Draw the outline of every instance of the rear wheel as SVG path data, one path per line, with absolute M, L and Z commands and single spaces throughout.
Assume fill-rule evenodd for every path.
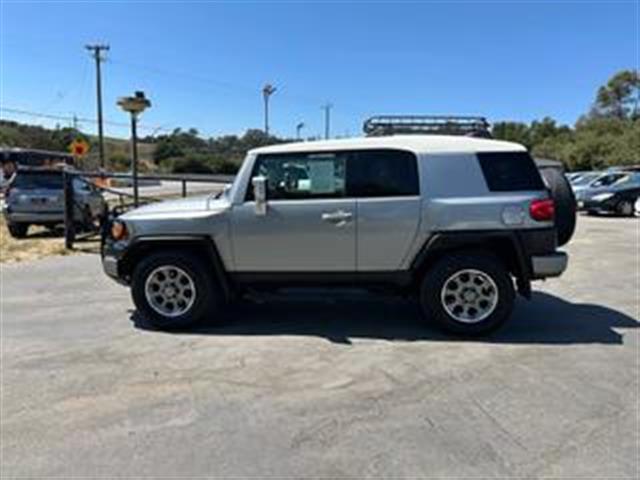
M 485 334 L 498 328 L 508 319 L 512 311 L 515 293 L 512 280 L 507 270 L 501 261 L 493 255 L 481 253 L 460 253 L 447 256 L 438 261 L 426 274 L 421 286 L 420 297 L 421 305 L 426 316 L 436 322 L 441 328 L 454 333 L 471 336 Z
M 139 263 L 134 270 L 131 288 L 133 300 L 139 312 L 157 328 L 168 330 L 186 328 L 204 320 L 214 320 L 219 309 L 221 297 L 217 286 L 212 275 L 206 268 L 206 263 L 193 254 L 172 250 L 152 254 Z
M 616 211 L 619 215 L 624 216 L 633 216 L 634 214 L 634 206 L 632 202 L 627 200 L 621 200 L 623 201 L 619 202 L 616 208 Z
M 28 232 L 29 224 L 23 223 L 8 223 L 7 227 L 11 236 L 15 238 L 21 239 L 26 237 Z

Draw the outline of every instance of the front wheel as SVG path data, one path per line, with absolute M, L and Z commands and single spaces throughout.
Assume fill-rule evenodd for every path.
M 618 204 L 616 209 L 617 213 L 621 216 L 633 216 L 634 214 L 634 206 L 632 202 L 631 201 L 623 200 Z
M 438 261 L 425 275 L 421 286 L 420 295 L 421 306 L 426 316 L 437 323 L 442 328 L 453 333 L 471 336 L 485 334 L 497 329 L 509 318 L 513 308 L 515 293 L 512 280 L 501 260 L 490 254 L 476 253 L 460 253 L 447 256 Z
M 172 250 L 152 254 L 139 263 L 134 270 L 131 288 L 133 300 L 139 312 L 157 328 L 168 330 L 186 328 L 204 320 L 214 320 L 220 304 L 220 294 L 212 275 L 206 268 L 206 263 L 197 258 L 194 254 Z

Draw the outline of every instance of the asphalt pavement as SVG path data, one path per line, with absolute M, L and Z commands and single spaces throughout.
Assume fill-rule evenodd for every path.
M 439 478 L 545 477 L 638 478 L 638 371 L 639 219 L 581 218 L 575 239 L 569 244 L 570 266 L 564 277 L 536 284 L 533 301 L 518 300 L 512 322 L 488 338 L 469 341 L 454 339 L 423 323 L 416 306 L 406 301 L 348 294 L 334 298 L 322 293 L 291 300 L 273 298 L 235 306 L 226 315 L 228 325 L 178 333 L 153 332 L 134 311 L 127 290 L 103 276 L 97 255 L 73 255 L 1 267 L 1 477 L 144 477 L 377 478 L 402 477 Z

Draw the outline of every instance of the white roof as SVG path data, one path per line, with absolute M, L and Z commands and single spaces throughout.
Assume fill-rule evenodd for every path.
M 466 153 L 508 151 L 522 151 L 527 150 L 522 145 L 510 142 L 489 139 L 459 136 L 435 135 L 392 135 L 394 136 L 365 137 L 342 139 L 289 143 L 257 148 L 249 152 L 253 154 L 284 153 L 329 151 L 363 149 L 391 148 L 411 151 L 416 154 L 428 153 L 432 154 L 441 153 Z

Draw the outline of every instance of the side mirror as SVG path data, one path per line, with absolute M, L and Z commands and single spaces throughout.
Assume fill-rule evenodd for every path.
M 267 212 L 267 194 L 266 185 L 267 179 L 263 176 L 257 176 L 252 178 L 252 182 L 254 198 L 255 202 L 255 211 L 256 215 L 265 215 Z

